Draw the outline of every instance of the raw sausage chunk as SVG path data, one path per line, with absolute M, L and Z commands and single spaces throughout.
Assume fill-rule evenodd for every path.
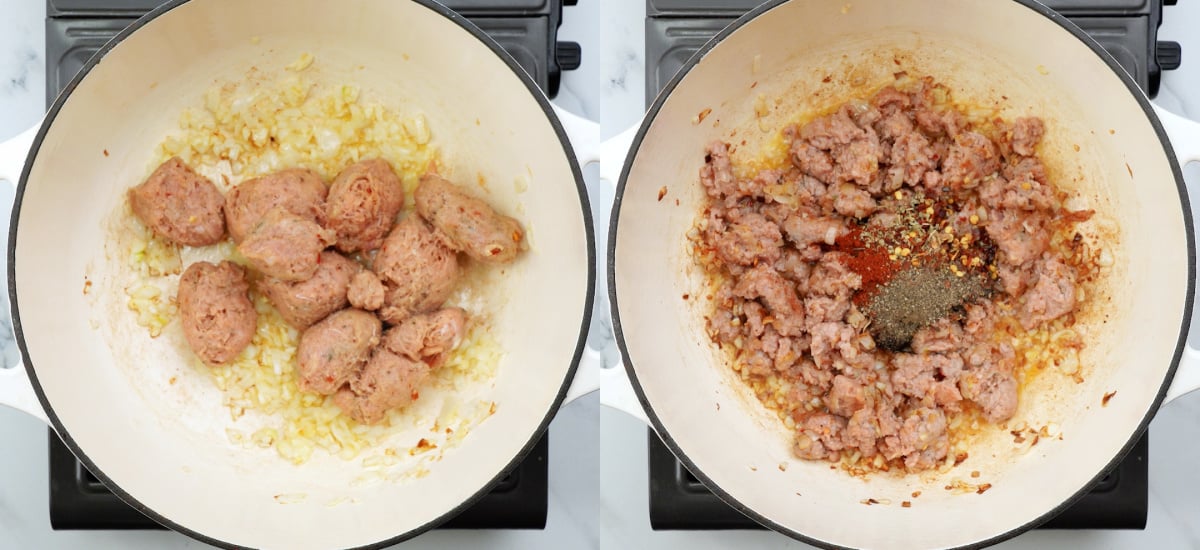
M 180 278 L 177 298 L 183 332 L 190 347 L 201 360 L 210 365 L 218 365 L 228 363 L 238 356 L 250 343 L 256 330 L 257 313 L 248 296 L 249 286 L 244 277 L 244 269 L 233 262 L 224 261 L 217 265 L 207 262 L 196 262 L 189 266 Z
M 303 281 L 312 277 L 316 272 L 322 251 L 334 241 L 334 234 L 311 220 L 292 214 L 277 206 L 269 212 L 238 247 L 239 251 L 250 263 L 251 267 L 267 276 L 286 281 Z
M 361 309 L 372 311 L 378 310 L 383 305 L 385 294 L 385 287 L 376 274 L 368 270 L 362 270 L 353 277 L 349 284 L 347 296 L 352 306 Z
M 419 398 L 418 388 L 430 375 L 431 367 L 423 362 L 415 361 L 393 353 L 381 346 L 376 349 L 358 377 L 353 380 L 349 386 L 340 390 L 334 397 L 334 403 L 353 419 L 364 424 L 376 424 L 384 418 L 388 410 L 406 405 Z
M 463 333 L 466 320 L 466 313 L 463 309 L 451 307 L 432 313 L 410 317 L 384 333 L 382 345 L 390 351 L 416 361 L 423 361 L 432 365 L 438 364 L 446 352 L 452 351 L 458 344 Z
M 464 252 L 473 259 L 490 263 L 507 263 L 513 261 L 520 250 L 523 237 L 523 232 L 518 222 L 512 218 L 498 214 L 485 202 L 468 194 L 461 188 L 434 174 L 428 174 L 422 177 L 421 182 L 415 193 L 416 210 L 446 237 L 451 247 Z
M 396 225 L 385 241 L 374 263 L 375 271 L 384 282 L 386 288 L 383 307 L 379 310 L 380 318 L 389 323 L 397 323 L 414 314 L 431 311 L 438 308 L 452 293 L 460 271 L 456 254 L 445 246 L 428 225 L 418 217 L 410 215 Z
M 292 214 L 323 224 L 325 220 L 324 205 L 328 189 L 321 177 L 311 170 L 298 168 L 285 170 L 242 182 L 227 193 L 224 208 L 225 217 L 229 232 L 234 241 L 240 243 L 269 211 L 278 206 Z
M 207 246 L 221 241 L 225 233 L 225 219 L 222 213 L 224 198 L 212 182 L 195 172 L 178 157 L 173 157 L 162 164 L 141 184 L 131 189 L 129 193 L 130 204 L 135 215 L 156 234 L 177 244 L 191 246 Z
M 355 309 L 346 309 L 333 314 L 306 330 L 301 336 L 297 352 L 299 384 L 300 390 L 325 395 L 333 394 L 353 377 L 368 358 L 372 349 L 380 342 L 381 324 L 373 314 Z
M 305 329 L 336 311 L 347 307 L 348 290 L 351 280 L 361 268 L 358 264 L 334 251 L 323 251 L 314 276 L 304 281 L 290 282 L 272 278 L 262 278 L 257 283 L 256 288 L 269 299 L 287 323 L 299 330 Z
M 361 161 L 346 168 L 336 177 L 329 190 L 326 205 L 327 227 L 337 232 L 338 249 L 344 252 L 369 251 L 378 248 L 394 222 L 404 203 L 404 191 L 400 180 L 386 160 L 377 158 Z

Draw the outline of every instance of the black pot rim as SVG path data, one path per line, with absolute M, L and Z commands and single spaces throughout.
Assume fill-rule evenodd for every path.
M 385 540 L 357 547 L 366 550 L 388 547 L 425 533 L 461 513 L 481 499 L 527 456 L 545 432 L 566 395 L 581 360 L 591 319 L 596 277 L 596 252 L 593 220 L 588 196 L 580 166 L 566 132 L 554 111 L 549 100 L 523 68 L 497 43 L 465 17 L 432 0 L 409 0 L 450 20 L 484 44 L 518 77 L 551 123 L 570 165 L 582 209 L 588 260 L 588 278 L 582 319 L 573 356 L 554 400 L 524 445 L 494 477 L 461 503 L 427 523 Z M 118 34 L 98 51 L 71 80 L 52 104 L 33 141 L 17 186 L 9 232 L 8 261 L 8 288 L 15 339 L 24 360 L 24 366 L 37 396 L 54 429 L 74 455 L 107 487 L 122 500 L 154 521 L 170 529 L 211 545 L 231 549 L 242 548 L 236 544 L 218 539 L 188 528 L 154 511 L 125 490 L 94 463 L 57 416 L 40 383 L 26 344 L 19 313 L 19 303 L 16 282 L 16 246 L 21 207 L 29 173 L 46 134 L 68 98 L 91 71 L 116 45 L 155 19 L 192 0 L 170 0 L 147 13 Z M 495 60 L 485 59 L 480 61 L 487 64 Z
M 738 500 L 708 477 L 685 452 L 666 429 L 648 399 L 635 371 L 622 328 L 616 286 L 616 247 L 621 207 L 629 173 L 647 132 L 669 97 L 693 68 L 722 41 L 748 23 L 792 0 L 769 0 L 740 17 L 711 39 L 691 57 L 659 93 L 640 125 L 625 160 L 617 187 L 610 219 L 607 251 L 608 291 L 615 339 L 625 361 L 624 367 L 639 401 L 658 435 L 677 458 L 708 488 L 728 505 L 767 528 L 792 538 L 821 548 L 838 549 L 843 547 L 810 536 L 773 521 Z M 1186 234 L 1188 262 L 1188 278 L 1185 304 L 1179 336 L 1170 366 L 1152 404 L 1126 442 L 1110 461 L 1081 488 L 1057 506 L 1046 511 L 1033 520 L 986 539 L 957 547 L 963 549 L 977 549 L 993 545 L 1028 531 L 1060 514 L 1082 497 L 1125 457 L 1135 445 L 1160 407 L 1173 379 L 1186 344 L 1194 299 L 1196 270 L 1196 250 L 1190 204 L 1181 169 L 1165 131 L 1146 96 L 1125 69 L 1093 39 L 1068 19 L 1035 0 L 1011 0 L 1051 20 L 1085 44 L 1113 70 L 1141 108 L 1152 125 L 1170 165 L 1179 194 Z

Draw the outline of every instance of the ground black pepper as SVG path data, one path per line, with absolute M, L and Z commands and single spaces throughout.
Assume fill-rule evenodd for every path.
M 870 328 L 877 345 L 886 349 L 901 350 L 907 347 L 918 330 L 949 314 L 954 309 L 985 295 L 985 286 L 978 275 L 958 276 L 947 268 L 932 266 L 923 266 L 904 270 L 896 274 L 888 283 L 881 285 L 867 305 L 866 312 L 871 321 Z

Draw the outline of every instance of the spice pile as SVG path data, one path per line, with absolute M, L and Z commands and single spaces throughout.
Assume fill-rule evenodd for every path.
M 877 344 L 892 351 L 906 348 L 916 332 L 970 301 L 986 296 L 998 276 L 995 261 L 996 247 L 985 234 L 977 238 L 971 231 L 958 236 L 951 216 L 958 211 L 952 196 L 941 202 L 927 197 L 923 190 L 896 190 L 892 197 L 895 205 L 894 216 L 881 217 L 879 222 L 856 227 L 836 240 L 833 250 L 845 252 L 844 263 L 853 272 L 861 276 L 863 284 L 853 295 L 853 303 L 864 310 Z M 968 221 L 973 227 L 979 223 L 978 214 L 969 214 Z

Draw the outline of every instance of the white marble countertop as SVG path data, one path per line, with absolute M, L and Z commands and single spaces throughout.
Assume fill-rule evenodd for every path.
M 598 548 L 599 488 L 599 397 L 593 393 L 561 409 L 550 427 L 549 506 L 546 530 L 435 530 L 402 544 L 403 549 L 478 548 L 521 550 L 525 549 Z M 47 431 L 43 423 L 0 405 L 0 501 L 0 550 L 34 549 L 159 550 L 210 547 L 176 533 L 156 531 L 52 531 L 49 524 L 48 501 Z M 45 2 L 41 0 L 0 0 L 0 142 L 38 122 L 45 111 L 45 51 L 44 30 Z M 566 8 L 559 39 L 580 42 L 584 49 L 582 70 L 565 72 L 556 104 L 579 115 L 595 118 L 601 108 L 595 86 L 584 85 L 599 74 L 597 59 L 599 28 L 589 24 L 600 10 L 604 0 L 583 0 L 579 6 Z M 20 357 L 12 340 L 7 293 L 0 293 L 0 367 L 15 365 Z M 596 217 L 606 217 L 612 194 L 602 192 L 592 198 Z M 0 184 L 0 211 L 10 211 L 14 193 L 10 185 Z M 600 188 L 595 166 L 584 171 L 591 189 Z M 0 273 L 6 273 L 6 255 L 0 255 Z M 0 232 L 0 242 L 7 243 L 7 230 Z

